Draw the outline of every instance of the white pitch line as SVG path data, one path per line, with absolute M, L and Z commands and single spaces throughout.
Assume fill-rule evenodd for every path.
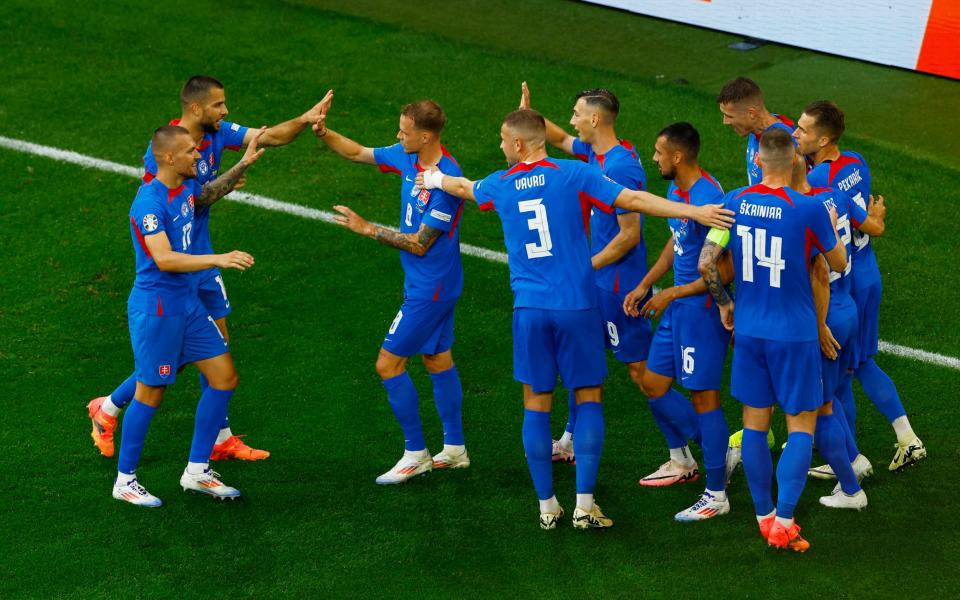
M 64 162 L 139 179 L 142 175 L 142 169 L 88 156 L 74 152 L 6 137 L 0 135 L 0 147 Z M 309 219 L 333 223 L 333 213 L 297 204 L 285 202 L 259 195 L 243 192 L 232 192 L 226 198 L 232 201 L 257 207 L 272 211 L 285 213 Z M 944 367 L 960 370 L 960 359 L 879 340 L 879 350 L 886 353 Z M 501 263 L 507 263 L 507 257 L 505 253 L 467 244 L 461 243 L 461 252 L 467 255 Z

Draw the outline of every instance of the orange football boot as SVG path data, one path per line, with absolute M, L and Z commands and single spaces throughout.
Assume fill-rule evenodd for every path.
M 264 460 L 270 456 L 270 452 L 263 450 L 252 448 L 245 444 L 240 438 L 241 436 L 233 435 L 224 442 L 220 444 L 215 444 L 210 457 L 211 460 L 228 460 L 233 459 L 251 461 Z
M 801 553 L 807 551 L 810 547 L 810 543 L 800 536 L 800 528 L 795 522 L 788 528 L 775 521 L 769 533 L 768 544 L 771 546 L 782 549 L 789 549 Z
M 117 417 L 110 416 L 99 409 L 107 397 L 99 397 L 90 401 L 87 405 L 88 415 L 91 420 L 92 424 L 91 436 L 95 445 L 102 455 L 106 457 L 113 457 L 115 452 L 114 443 L 114 434 L 117 424 Z

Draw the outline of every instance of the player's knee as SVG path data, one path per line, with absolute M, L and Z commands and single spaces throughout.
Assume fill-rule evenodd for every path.
M 378 376 L 383 380 L 390 379 L 399 375 L 403 372 L 405 363 L 402 359 L 391 354 L 381 351 L 377 359 L 375 367 Z
M 230 371 L 223 373 L 212 379 L 208 378 L 211 387 L 221 390 L 234 390 L 238 387 L 239 379 L 237 372 L 232 368 Z
M 425 368 L 432 373 L 439 373 L 448 370 L 453 367 L 453 362 L 452 355 L 449 351 L 444 353 L 431 355 L 423 355 L 422 358 Z
M 658 398 L 666 394 L 670 388 L 670 380 L 663 381 L 664 378 L 658 377 L 646 371 L 641 377 L 638 383 L 642 392 L 649 398 Z
M 645 363 L 640 362 L 636 363 L 628 363 L 628 372 L 631 379 L 634 383 L 642 388 L 643 384 L 642 381 L 646 371 L 645 367 Z
M 721 408 L 721 403 L 718 391 L 708 390 L 709 391 L 693 392 L 691 395 L 691 401 L 695 410 L 699 414 L 706 413 Z

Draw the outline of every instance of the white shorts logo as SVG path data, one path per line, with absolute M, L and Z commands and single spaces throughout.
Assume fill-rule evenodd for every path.
M 444 213 L 434 208 L 429 214 L 433 217 L 439 220 L 450 223 L 452 218 L 451 214 Z
M 157 229 L 159 225 L 158 218 L 153 214 L 148 214 L 143 217 L 142 225 L 145 231 L 149 232 L 153 232 Z

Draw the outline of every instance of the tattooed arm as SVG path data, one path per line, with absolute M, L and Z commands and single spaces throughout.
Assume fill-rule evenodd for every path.
M 203 185 L 202 192 L 196 203 L 196 209 L 211 206 L 233 190 L 249 166 L 256 162 L 263 153 L 264 149 L 256 149 L 260 138 L 265 133 L 265 128 L 261 128 L 252 139 L 240 161 L 225 173 L 213 180 Z
M 417 233 L 404 233 L 368 222 L 362 217 L 346 206 L 337 205 L 333 208 L 341 214 L 333 217 L 335 222 L 357 233 L 376 240 L 385 245 L 409 252 L 418 256 L 424 256 L 436 240 L 444 231 L 422 223 Z
M 723 246 L 708 236 L 701 251 L 698 267 L 707 289 L 716 302 L 720 311 L 721 321 L 727 330 L 733 331 L 733 310 L 734 304 L 723 284 L 718 263 L 723 251 Z M 727 231 L 727 240 L 730 237 Z

